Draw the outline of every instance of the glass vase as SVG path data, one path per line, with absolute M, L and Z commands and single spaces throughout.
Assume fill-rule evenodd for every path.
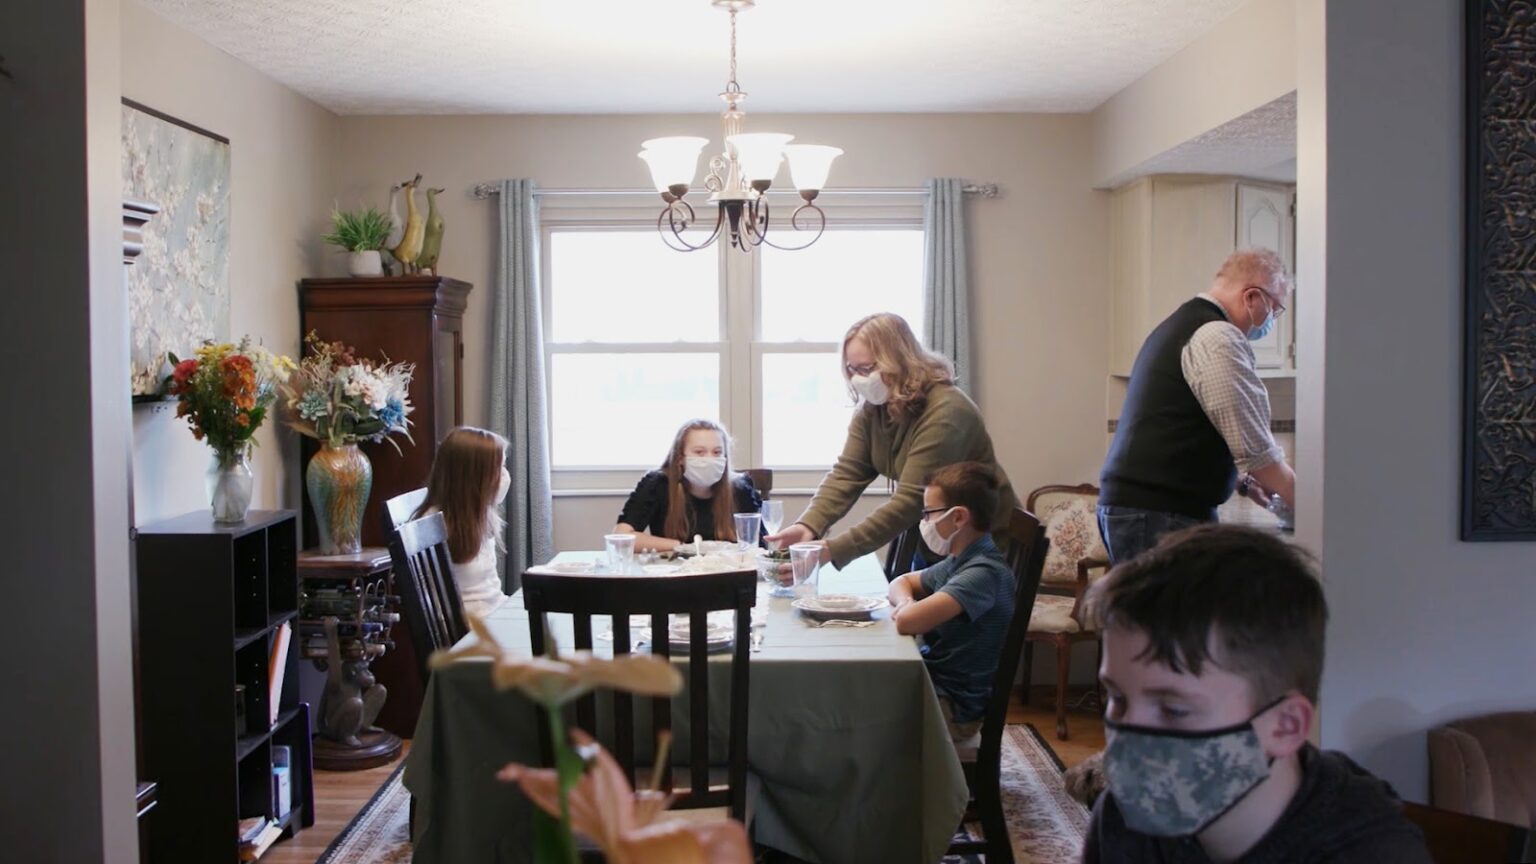
M 316 519 L 321 554 L 331 555 L 360 552 L 362 523 L 372 486 L 372 467 L 368 457 L 354 444 L 331 445 L 327 442 L 311 459 L 306 470 L 305 485 Z
M 209 467 L 205 475 L 207 492 L 214 522 L 222 524 L 231 524 L 243 522 L 250 507 L 253 487 L 253 475 L 249 462 L 249 451 L 246 447 L 228 451 L 215 450 Z

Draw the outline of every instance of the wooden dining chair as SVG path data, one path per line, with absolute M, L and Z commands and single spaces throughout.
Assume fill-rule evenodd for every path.
M 412 520 L 426 498 L 428 488 L 422 487 L 389 498 L 384 504 L 383 513 L 385 521 L 386 536 L 390 535 L 401 525 Z
M 912 562 L 919 549 L 923 547 L 919 527 L 915 524 L 900 533 L 888 544 L 883 569 L 888 583 L 900 576 L 912 571 Z
M 523 579 L 523 598 L 528 614 L 530 643 L 539 656 L 546 651 L 546 615 L 565 612 L 572 615 L 575 650 L 593 649 L 593 616 L 611 616 L 614 654 L 631 653 L 630 615 L 649 615 L 654 657 L 671 657 L 669 634 L 670 614 L 689 615 L 690 636 L 686 677 L 689 725 L 687 756 L 688 790 L 677 792 L 673 809 L 722 808 L 720 814 L 745 822 L 751 608 L 756 603 L 757 573 L 753 570 L 666 576 L 605 576 L 525 572 Z M 730 609 L 736 613 L 734 643 L 730 658 L 730 685 L 726 774 L 724 785 L 710 783 L 710 709 L 707 613 Z M 636 783 L 635 706 L 631 693 L 611 693 L 611 718 L 614 734 L 613 755 L 632 783 Z M 575 701 L 575 726 L 595 735 L 598 725 L 596 696 L 589 694 Z M 656 733 L 671 732 L 671 697 L 651 697 L 650 702 L 651 726 Z M 664 791 L 674 791 L 672 771 L 663 771 Z
M 423 687 L 429 676 L 428 660 L 435 651 L 452 647 L 468 632 L 457 587 L 452 574 L 444 520 L 440 512 L 428 516 L 405 522 L 394 531 L 389 544 L 396 587 L 401 597 Z
M 970 791 L 967 812 L 976 814 L 982 825 L 984 838 L 960 841 L 950 845 L 949 854 L 982 854 L 988 864 L 1013 864 L 1012 848 L 1001 802 L 1001 747 L 1012 693 L 1049 543 L 1039 520 L 1030 512 L 1016 507 L 1011 515 L 1008 532 L 1010 541 L 1004 556 L 1015 576 L 1014 614 L 1009 623 L 979 735 L 973 752 L 965 742 L 957 746 Z
M 740 473 L 744 474 L 750 478 L 761 498 L 768 499 L 772 492 L 774 480 L 774 473 L 772 469 L 764 468 L 747 468 L 740 469 Z

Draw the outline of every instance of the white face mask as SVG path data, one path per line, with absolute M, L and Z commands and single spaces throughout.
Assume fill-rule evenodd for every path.
M 923 519 L 919 524 L 919 530 L 923 540 L 930 550 L 936 554 L 943 556 L 948 556 L 954 535 L 945 538 L 940 534 L 936 524 L 947 517 L 955 509 L 952 507 L 933 520 Z
M 510 488 L 510 484 L 511 480 L 509 471 L 504 465 L 500 470 L 500 475 L 498 487 L 494 497 L 493 506 L 500 505 L 504 500 Z
M 850 383 L 855 392 L 867 403 L 878 406 L 887 403 L 890 394 L 882 375 L 877 372 L 871 376 L 855 375 L 851 377 Z
M 685 458 L 685 478 L 696 487 L 704 488 L 711 487 L 717 483 L 725 473 L 726 461 L 725 457 L 698 457 L 690 456 Z

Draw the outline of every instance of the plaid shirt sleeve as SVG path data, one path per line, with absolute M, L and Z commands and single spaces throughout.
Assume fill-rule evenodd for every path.
M 1282 461 L 1285 454 L 1271 435 L 1271 410 L 1267 390 L 1257 373 L 1254 355 L 1244 335 L 1229 322 L 1210 322 L 1198 329 L 1182 351 L 1181 362 L 1183 374 L 1197 400 L 1228 446 L 1239 470 L 1248 473 Z

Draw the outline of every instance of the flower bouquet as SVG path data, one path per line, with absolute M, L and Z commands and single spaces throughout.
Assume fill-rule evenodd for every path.
M 251 502 L 252 480 L 248 459 L 254 436 L 276 396 L 276 390 L 296 367 L 290 357 L 275 355 L 244 337 L 238 344 L 205 342 L 190 359 L 180 360 L 173 354 L 168 357 L 174 368 L 168 379 L 168 392 L 178 399 L 177 417 L 185 418 L 197 440 L 207 442 L 215 454 L 206 479 L 215 522 L 237 523 L 243 520 Z
M 356 552 L 361 548 L 361 525 L 372 482 L 372 464 L 356 445 L 360 442 L 387 442 L 399 452 L 394 436 L 398 434 L 410 441 L 408 416 L 413 410 L 407 393 L 415 364 L 386 361 L 380 364 L 357 357 L 354 349 L 339 342 L 324 342 L 313 331 L 305 337 L 307 353 L 281 389 L 288 412 L 288 424 L 303 435 L 322 441 L 324 447 L 312 458 L 306 470 L 306 488 L 315 511 L 322 555 Z

